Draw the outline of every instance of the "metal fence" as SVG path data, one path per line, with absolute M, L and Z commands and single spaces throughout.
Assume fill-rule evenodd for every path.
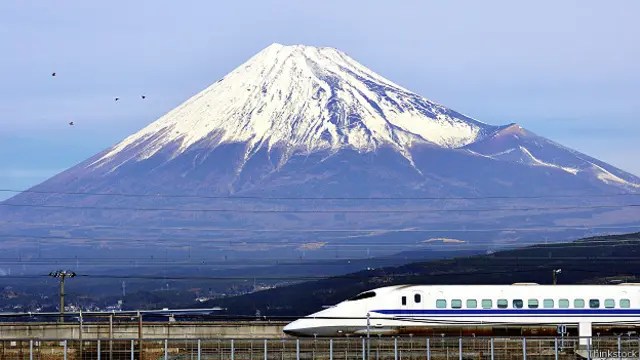
M 329 339 L 324 338 L 310 339 L 193 339 L 177 340 L 173 339 L 91 340 L 0 340 L 0 359 L 15 360 L 156 360 L 404 360 L 523 359 L 640 359 L 640 338 L 626 337 L 594 337 L 589 339 L 569 338 L 494 338 L 408 337 L 391 338 L 387 337 L 353 338 Z

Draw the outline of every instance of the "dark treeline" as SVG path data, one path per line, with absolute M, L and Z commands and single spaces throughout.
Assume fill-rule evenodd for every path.
M 632 282 L 640 273 L 640 233 L 599 237 L 562 244 L 540 245 L 494 253 L 489 255 L 468 256 L 444 260 L 413 263 L 405 265 L 358 272 L 344 276 L 312 281 L 285 287 L 267 290 L 232 298 L 208 302 L 205 306 L 219 305 L 228 309 L 227 315 L 255 315 L 258 310 L 262 316 L 300 316 L 321 310 L 323 306 L 335 304 L 355 295 L 360 292 L 378 287 L 399 284 L 507 284 L 519 282 L 533 282 L 541 284 L 551 284 L 553 269 L 563 269 L 558 278 L 558 284 L 597 283 L 615 283 L 617 279 Z

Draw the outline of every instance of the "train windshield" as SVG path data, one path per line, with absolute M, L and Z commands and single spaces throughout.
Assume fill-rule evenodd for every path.
M 354 301 L 369 298 L 375 297 L 376 296 L 375 292 L 371 291 L 367 292 L 364 292 L 359 294 L 354 297 L 347 300 L 348 301 Z

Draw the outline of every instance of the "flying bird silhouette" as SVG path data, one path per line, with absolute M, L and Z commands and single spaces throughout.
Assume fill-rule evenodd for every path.
M 73 120 L 72 122 L 67 123 L 71 126 L 75 125 L 74 124 Z
M 142 95 L 141 98 L 144 99 L 147 97 L 144 95 Z
M 56 72 L 53 72 L 52 75 L 53 76 L 55 77 L 56 76 Z

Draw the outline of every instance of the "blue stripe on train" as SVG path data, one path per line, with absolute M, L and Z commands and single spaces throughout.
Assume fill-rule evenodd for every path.
M 584 315 L 593 316 L 612 315 L 616 316 L 621 315 L 633 315 L 640 316 L 640 309 L 424 309 L 390 309 L 386 310 L 370 310 L 372 312 L 389 315 L 434 315 L 438 316 L 451 315 L 463 316 L 478 315 L 502 315 L 506 316 L 523 315 L 531 315 L 540 316 L 544 315 L 559 316 L 569 316 Z

